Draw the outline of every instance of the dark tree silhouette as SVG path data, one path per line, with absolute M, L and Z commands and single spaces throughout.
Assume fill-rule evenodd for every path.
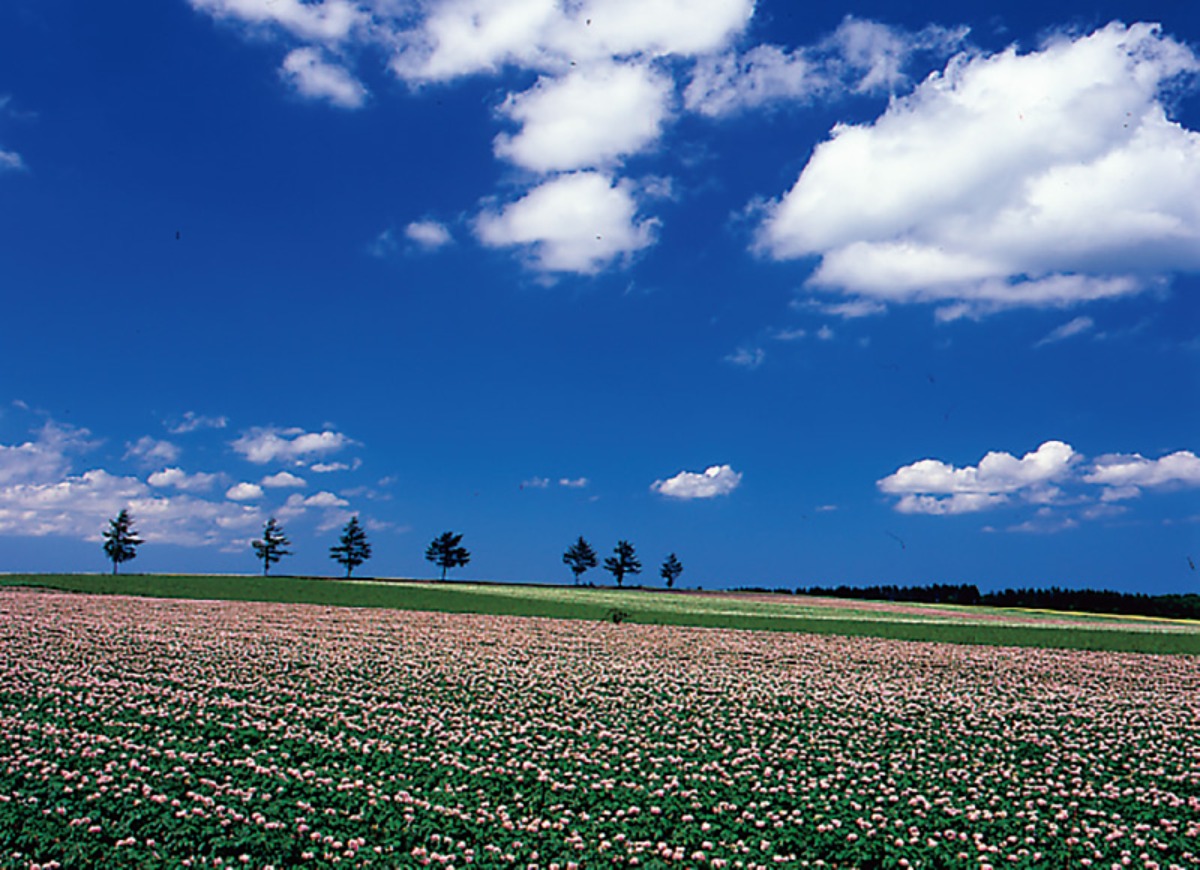
M 1055 586 L 1043 588 L 1013 589 L 983 593 L 973 584 L 933 584 L 929 586 L 905 587 L 894 585 L 879 585 L 863 587 L 840 586 L 835 588 L 814 587 L 796 589 L 797 594 L 817 595 L 853 599 L 868 599 L 900 602 L 938 603 L 977 606 L 1025 608 L 1080 612 L 1129 614 L 1153 617 L 1200 619 L 1200 595 L 1186 594 L 1148 595 L 1144 593 L 1125 593 L 1107 590 L 1081 589 L 1065 589 Z
M 263 573 L 265 577 L 268 573 L 271 565 L 280 561 L 283 556 L 291 555 L 292 551 L 285 549 L 290 543 L 276 519 L 272 516 L 264 526 L 263 536 L 261 540 L 252 541 L 252 545 L 258 558 L 263 561 Z
M 425 558 L 442 569 L 441 578 L 444 582 L 447 569 L 468 565 L 470 559 L 470 554 L 468 550 L 460 545 L 463 535 L 447 531 L 432 541 L 426 550 Z
M 133 519 L 127 509 L 122 509 L 117 516 L 109 521 L 109 528 L 102 533 L 104 540 L 103 549 L 108 558 L 112 561 L 114 575 L 118 573 L 118 564 L 132 560 L 136 557 L 136 548 L 143 543 L 143 539 L 138 538 L 133 528 Z
M 676 580 L 683 571 L 683 567 L 675 553 L 670 553 L 660 568 L 660 574 L 664 579 L 668 589 L 672 588 Z
M 633 545 L 624 540 L 619 540 L 614 550 L 615 555 L 605 558 L 604 568 L 613 574 L 618 586 L 622 585 L 623 579 L 626 574 L 634 575 L 640 573 L 642 566 L 635 553 Z
M 371 547 L 367 539 L 366 532 L 359 523 L 358 517 L 354 516 L 347 523 L 337 545 L 330 547 L 330 557 L 346 568 L 347 579 L 351 576 L 352 570 L 362 564 L 371 557 Z
M 574 576 L 575 585 L 579 584 L 581 575 L 589 569 L 597 566 L 597 557 L 595 552 L 584 538 L 580 536 L 577 541 L 566 550 L 562 557 L 562 561 L 569 566 Z

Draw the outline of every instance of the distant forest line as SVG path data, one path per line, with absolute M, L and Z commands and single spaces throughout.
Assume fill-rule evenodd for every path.
M 1040 609 L 1074 612 L 1127 615 L 1182 619 L 1200 619 L 1200 594 L 1180 594 L 1152 595 L 1088 589 L 1065 589 L 1060 587 L 1008 589 L 1002 591 L 982 593 L 975 584 L 934 584 L 925 586 L 878 585 L 859 587 L 845 586 L 796 588 L 795 594 L 864 600 Z M 736 591 L 786 592 L 788 590 L 744 588 Z

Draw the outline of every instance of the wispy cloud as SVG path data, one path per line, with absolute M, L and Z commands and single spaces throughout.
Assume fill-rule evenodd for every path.
M 181 453 L 180 448 L 173 443 L 148 436 L 143 436 L 135 442 L 126 444 L 125 458 L 134 459 L 145 464 L 151 465 L 176 462 Z
M 800 340 L 804 338 L 808 335 L 808 331 L 803 328 L 785 328 L 776 330 L 771 336 L 775 340 L 788 342 Z
M 762 347 L 741 347 L 723 358 L 725 362 L 733 366 L 749 370 L 754 370 L 761 366 L 765 360 L 766 352 Z
M 405 229 L 406 238 L 424 250 L 436 250 L 452 243 L 453 238 L 449 230 L 443 223 L 430 219 L 410 222 Z
M 884 314 L 887 310 L 887 306 L 878 300 L 870 299 L 852 299 L 841 302 L 828 302 L 810 298 L 796 300 L 792 306 L 801 310 L 808 310 L 845 319 L 855 319 Z
M 1068 338 L 1082 334 L 1093 329 L 1095 324 L 1092 318 L 1087 316 L 1078 316 L 1053 330 L 1035 344 L 1035 348 L 1064 340 Z
M 229 420 L 224 416 L 208 416 L 200 415 L 192 411 L 186 411 L 180 421 L 167 426 L 167 430 L 172 434 L 185 434 L 204 429 L 224 429 L 227 425 Z
M 714 118 L 756 109 L 834 99 L 851 93 L 892 92 L 909 81 L 905 70 L 912 56 L 921 54 L 944 58 L 957 50 L 967 33 L 966 28 L 949 29 L 933 25 L 915 33 L 878 22 L 847 16 L 834 33 L 815 44 L 790 50 L 778 45 L 760 45 L 745 51 L 710 55 L 698 62 L 683 96 L 688 109 Z

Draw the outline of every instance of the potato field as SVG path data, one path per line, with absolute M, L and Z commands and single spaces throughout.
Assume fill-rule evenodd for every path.
M 923 868 L 1200 867 L 1200 660 L 1182 656 L 969 646 L 833 636 L 285 604 L 147 599 L 0 589 L 0 867 L 325 867 L 900 867 Z

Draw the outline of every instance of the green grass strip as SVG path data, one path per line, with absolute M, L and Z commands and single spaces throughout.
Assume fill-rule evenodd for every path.
M 1166 654 L 1200 654 L 1200 627 L 1189 623 L 1073 619 L 1068 613 L 1047 615 L 1072 621 L 1068 626 L 1047 620 L 1027 625 L 983 620 L 983 616 L 1004 612 L 991 609 L 928 607 L 910 615 L 869 609 L 847 600 L 845 607 L 813 606 L 800 597 L 779 596 L 779 600 L 715 595 L 698 596 L 654 590 L 463 583 L 358 580 L 352 581 L 291 577 L 176 575 L 0 574 L 1 586 L 31 586 L 71 592 L 172 598 L 293 603 L 467 613 L 600 620 L 620 619 L 633 623 L 862 636 L 917 641 Z

